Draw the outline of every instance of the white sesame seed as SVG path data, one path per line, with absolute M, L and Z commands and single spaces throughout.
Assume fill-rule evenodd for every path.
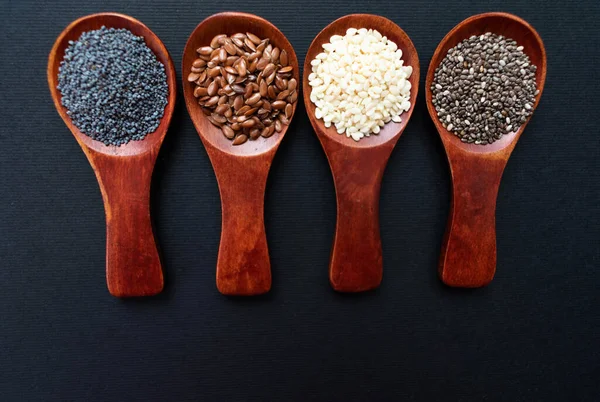
M 315 112 L 315 117 L 323 119 L 325 125 L 335 125 L 336 131 L 357 141 L 372 133 L 376 134 L 388 121 L 401 122 L 400 113 L 410 109 L 410 95 L 411 85 L 409 79 L 412 73 L 412 67 L 404 65 L 401 51 L 396 44 L 376 30 L 349 28 L 344 36 L 335 35 L 330 38 L 330 42 L 323 45 L 323 52 L 318 61 L 311 62 L 312 70 L 309 76 L 309 84 L 313 89 L 309 98 L 321 112 Z M 431 90 L 440 90 L 441 86 L 437 84 Z

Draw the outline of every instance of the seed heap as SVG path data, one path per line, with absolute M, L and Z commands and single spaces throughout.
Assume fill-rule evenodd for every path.
M 103 26 L 98 30 L 84 32 L 77 41 L 70 41 L 59 68 L 58 87 L 62 95 L 61 102 L 74 125 L 84 134 L 107 145 L 121 145 L 133 140 L 142 140 L 146 135 L 155 131 L 159 125 L 168 101 L 168 87 L 166 73 L 163 65 L 146 45 L 143 38 L 137 36 L 125 29 L 107 28 Z
M 523 53 L 523 46 L 518 46 L 515 40 L 489 32 L 479 36 L 471 36 L 450 49 L 436 70 L 431 88 L 434 105 L 439 119 L 443 126 L 460 138 L 463 143 L 490 144 L 506 134 L 517 131 L 532 113 L 537 93 L 535 76 L 536 66 L 530 63 L 529 57 Z
M 325 128 L 333 124 L 339 134 L 345 134 L 357 141 L 371 133 L 377 134 L 388 121 L 401 122 L 400 114 L 410 109 L 410 94 L 411 84 L 408 79 L 412 73 L 412 67 L 403 65 L 402 52 L 394 42 L 381 35 L 377 30 L 349 28 L 345 36 L 333 35 L 328 43 L 322 45 L 324 51 L 311 61 L 312 71 L 308 78 L 311 89 L 310 101 L 315 104 L 315 117 L 324 121 Z
M 289 124 L 298 95 L 298 81 L 292 77 L 293 67 L 289 65 L 290 59 L 286 51 L 272 46 L 267 39 L 262 39 L 251 33 L 238 33 L 230 37 L 224 34 L 218 35 L 213 38 L 210 45 L 197 49 L 198 57 L 193 64 L 187 81 L 195 83 L 194 94 L 210 122 L 221 129 L 226 138 L 233 140 L 232 145 L 241 145 L 249 139 L 254 140 L 262 136 L 267 138 L 282 130 L 283 126 Z

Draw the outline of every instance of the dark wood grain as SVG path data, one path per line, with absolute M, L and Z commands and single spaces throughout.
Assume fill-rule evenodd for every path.
M 543 43 L 536 31 L 525 21 L 513 15 L 505 13 L 487 13 L 470 17 L 459 24 L 447 34 L 438 46 L 432 58 L 426 78 L 426 99 L 429 112 L 439 133 L 445 148 L 451 171 L 453 185 L 450 212 L 439 265 L 439 275 L 446 285 L 458 287 L 479 287 L 487 285 L 493 278 L 496 270 L 496 248 L 495 215 L 496 200 L 503 171 L 517 142 L 529 120 L 516 131 L 489 145 L 465 144 L 441 125 L 432 102 L 431 86 L 436 68 L 445 56 L 450 48 L 472 35 L 478 35 L 490 32 L 503 35 L 517 41 L 518 45 L 524 46 L 524 51 L 537 67 L 536 78 L 539 91 L 534 108 L 538 104 L 544 87 L 546 72 L 546 55 Z
M 289 63 L 294 68 L 293 75 L 299 83 L 299 70 L 297 57 L 293 48 L 285 36 L 274 25 L 262 18 L 255 15 L 236 12 L 226 12 L 213 15 L 199 24 L 190 36 L 184 49 L 182 68 L 184 95 L 187 109 L 205 147 L 215 172 L 221 196 L 222 220 L 221 238 L 217 262 L 216 284 L 219 291 L 227 295 L 257 295 L 269 291 L 271 286 L 271 268 L 264 224 L 264 200 L 265 188 L 269 170 L 276 151 L 288 128 L 284 126 L 283 130 L 268 138 L 262 138 L 234 147 L 230 140 L 226 139 L 220 130 L 211 124 L 206 118 L 193 95 L 194 83 L 187 82 L 187 75 L 197 54 L 196 49 L 210 44 L 211 39 L 218 34 L 252 33 L 261 38 L 268 38 L 273 45 L 286 50 L 289 56 Z M 297 102 L 293 106 L 293 113 L 296 109 Z
M 413 111 L 418 91 L 420 70 L 418 57 L 415 47 L 406 33 L 390 20 L 379 16 L 366 14 L 355 14 L 345 16 L 333 22 L 322 30 L 313 41 L 308 51 L 304 64 L 303 83 L 306 92 L 304 102 L 312 125 L 327 156 L 332 172 L 336 191 L 337 207 L 337 221 L 329 268 L 330 283 L 335 290 L 343 292 L 358 292 L 376 288 L 382 280 L 382 252 L 379 227 L 379 197 L 381 180 L 390 155 L 396 143 L 407 124 Z M 375 29 L 396 43 L 403 52 L 404 65 L 413 66 L 413 72 L 409 80 L 412 86 L 410 99 L 411 108 L 401 115 L 402 123 L 388 122 L 379 134 L 364 138 L 357 142 L 343 135 L 338 134 L 334 127 L 326 128 L 321 120 L 315 118 L 315 106 L 310 100 L 311 88 L 308 83 L 308 75 L 313 71 L 310 63 L 322 49 L 322 45 L 328 42 L 332 35 L 345 35 L 347 29 L 353 27 Z
M 50 52 L 47 73 L 49 86 L 54 103 L 60 115 L 77 140 L 92 166 L 98 180 L 104 203 L 107 229 L 106 266 L 108 288 L 111 294 L 118 297 L 145 296 L 157 294 L 163 289 L 163 275 L 161 263 L 153 231 L 150 213 L 150 189 L 152 174 L 157 156 L 170 122 L 175 105 L 176 95 L 176 73 L 169 53 L 158 37 L 145 25 L 129 16 L 113 13 L 100 13 L 83 17 L 73 22 L 61 33 Z M 165 66 L 169 89 L 168 103 L 159 127 L 142 141 L 133 141 L 120 147 L 108 146 L 81 133 L 72 123 L 60 101 L 62 96 L 57 89 L 58 77 L 58 69 L 69 41 L 78 39 L 83 32 L 103 27 L 126 28 L 136 35 L 143 36 L 147 45 Z

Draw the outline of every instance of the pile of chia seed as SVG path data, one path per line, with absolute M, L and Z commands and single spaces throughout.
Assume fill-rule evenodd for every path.
M 514 40 L 488 32 L 479 36 L 471 36 L 450 49 L 444 59 L 436 69 L 432 86 L 433 103 L 440 121 L 445 128 L 459 137 L 462 142 L 480 144 L 491 144 L 506 134 L 517 131 L 532 113 L 537 93 L 535 76 L 536 66 L 530 63 L 529 57 L 523 53 L 523 47 L 518 45 Z
M 61 101 L 76 128 L 88 136 L 107 145 L 121 145 L 133 140 L 142 140 L 146 135 L 155 131 L 159 125 L 168 101 L 168 85 L 164 66 L 146 45 L 143 38 L 136 36 L 128 30 L 102 27 L 102 29 L 84 32 L 77 41 L 70 41 L 59 70 L 57 87 L 63 95 Z

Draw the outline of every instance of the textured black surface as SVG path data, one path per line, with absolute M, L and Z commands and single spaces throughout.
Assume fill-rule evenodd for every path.
M 600 315 L 599 311 L 600 259 L 600 145 L 598 123 L 599 1 L 486 1 L 404 2 L 319 0 L 254 2 L 212 1 L 96 1 L 42 2 L 1 0 L 0 109 L 0 397 L 1 401 L 38 400 L 218 401 L 387 400 L 594 401 L 600 394 Z M 312 38 L 331 20 L 351 12 L 381 13 L 399 24 L 411 37 L 421 57 L 421 91 L 416 110 L 388 165 L 381 193 L 381 226 L 384 255 L 384 280 L 379 291 L 356 296 L 335 295 L 327 282 L 327 266 L 334 226 L 335 194 L 326 160 L 301 105 L 277 156 L 268 183 L 266 223 L 274 273 L 273 292 L 256 300 L 221 297 L 213 282 L 220 227 L 220 206 L 216 181 L 206 154 L 180 99 L 157 165 L 153 189 L 153 207 L 168 280 L 164 294 L 154 299 L 120 301 L 106 291 L 104 210 L 96 180 L 83 153 L 55 111 L 46 84 L 47 55 L 58 34 L 75 18 L 98 11 L 119 11 L 142 20 L 164 41 L 179 68 L 186 37 L 203 18 L 225 9 L 253 12 L 272 21 L 288 36 L 302 62 Z M 424 106 L 423 81 L 430 57 L 439 41 L 457 23 L 474 13 L 499 10 L 512 12 L 531 22 L 544 40 L 548 54 L 548 76 L 541 104 L 521 139 L 504 174 L 497 208 L 498 272 L 490 287 L 471 292 L 442 287 L 435 273 L 448 210 L 450 178 L 442 147 Z

